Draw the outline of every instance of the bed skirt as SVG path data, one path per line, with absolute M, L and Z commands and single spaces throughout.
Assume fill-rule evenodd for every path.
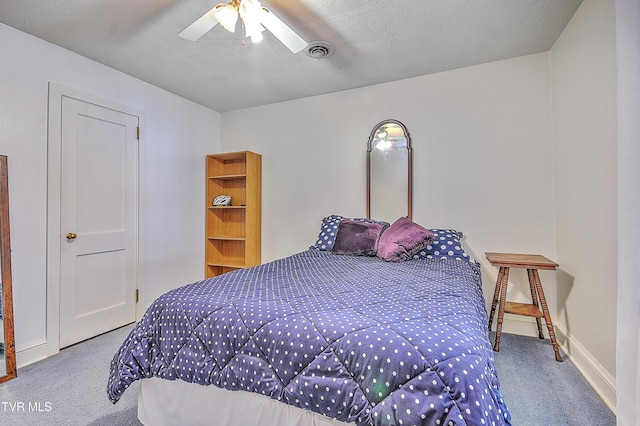
M 242 391 L 231 391 L 218 388 L 212 385 L 204 386 L 177 380 L 172 381 L 156 378 L 142 379 L 138 401 L 138 418 L 146 426 L 200 425 L 215 426 L 340 426 L 354 425 L 352 423 L 344 423 L 317 413 L 281 403 L 266 396 Z

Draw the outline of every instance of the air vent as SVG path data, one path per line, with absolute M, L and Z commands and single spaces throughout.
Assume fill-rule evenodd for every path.
M 328 42 L 324 41 L 315 41 L 309 43 L 305 49 L 305 53 L 309 56 L 313 58 L 320 59 L 325 58 L 333 54 L 334 48 L 332 44 Z

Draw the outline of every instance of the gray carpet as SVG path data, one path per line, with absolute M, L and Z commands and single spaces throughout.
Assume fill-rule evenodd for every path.
M 111 358 L 130 331 L 133 326 L 127 326 L 62 350 L 60 354 L 19 369 L 17 378 L 0 385 L 0 401 L 5 402 L 0 407 L 0 425 L 23 426 L 46 426 L 53 425 L 76 426 L 117 426 L 142 425 L 137 419 L 137 398 L 139 382 L 133 384 L 116 405 L 112 404 L 107 397 L 106 386 Z
M 501 391 L 512 416 L 513 425 L 539 426 L 603 426 L 616 425 L 616 419 L 614 415 L 573 364 L 563 355 L 563 363 L 555 361 L 553 349 L 550 340 L 502 333 L 499 352 L 494 352 L 496 366 L 501 384 Z M 491 333 L 491 341 L 494 342 L 494 333 Z
M 17 378 L 0 385 L 0 424 L 15 426 L 49 425 L 82 426 L 125 426 L 142 424 L 137 420 L 137 398 L 139 382 L 133 384 L 116 405 L 111 404 L 106 395 L 106 383 L 111 358 L 132 327 L 127 326 L 63 350 L 58 355 L 19 369 Z M 552 347 L 548 340 L 503 334 L 501 341 L 501 352 L 495 354 L 496 362 L 503 395 L 511 411 L 513 424 L 519 426 L 549 426 L 572 425 L 579 426 L 596 425 L 600 426 L 615 425 L 615 417 L 568 359 L 561 363 L 554 361 Z

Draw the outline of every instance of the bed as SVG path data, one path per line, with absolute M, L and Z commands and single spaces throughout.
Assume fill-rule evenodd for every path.
M 305 251 L 255 267 L 234 271 L 172 290 L 156 299 L 113 357 L 106 393 L 114 404 L 134 381 L 142 380 L 139 402 L 139 418 L 146 424 L 328 425 L 332 424 L 385 425 L 443 424 L 494 425 L 510 424 L 510 413 L 501 395 L 487 330 L 487 316 L 482 290 L 479 264 L 468 256 L 460 243 L 460 234 L 452 230 L 425 230 L 432 236 L 411 247 L 393 235 L 407 236 L 405 230 L 368 220 L 328 216 L 323 221 L 317 243 Z M 381 255 L 385 233 L 394 241 L 392 256 L 400 254 L 400 260 Z M 375 239 L 375 254 L 371 253 L 369 237 Z M 340 234 L 356 237 L 341 241 Z M 425 228 L 404 219 L 411 227 Z M 352 233 L 347 224 L 359 230 Z

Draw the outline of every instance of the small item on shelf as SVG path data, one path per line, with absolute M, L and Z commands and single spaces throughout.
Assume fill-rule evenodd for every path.
M 231 196 L 225 195 L 221 195 L 214 198 L 213 202 L 213 206 L 230 206 L 231 204 Z

